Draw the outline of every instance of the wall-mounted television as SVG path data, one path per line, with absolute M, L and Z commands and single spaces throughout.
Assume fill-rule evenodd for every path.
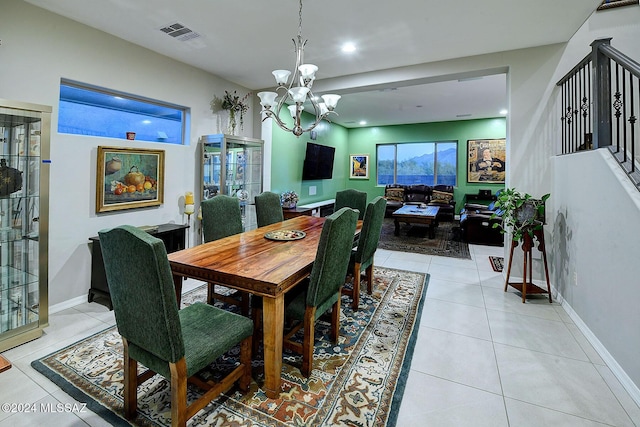
M 333 170 L 335 151 L 334 147 L 317 144 L 309 142 L 307 143 L 305 159 L 303 166 L 302 180 L 308 180 L 331 179 Z

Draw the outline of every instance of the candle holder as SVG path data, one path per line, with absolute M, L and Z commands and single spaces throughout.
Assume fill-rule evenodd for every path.
M 191 215 L 195 213 L 194 197 L 193 192 L 185 192 L 185 199 L 184 212 L 187 216 L 187 224 L 190 228 L 190 219 Z M 187 246 L 190 247 L 190 234 L 187 230 Z

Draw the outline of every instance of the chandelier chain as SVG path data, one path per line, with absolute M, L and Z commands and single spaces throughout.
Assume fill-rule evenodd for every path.
M 300 39 L 302 35 L 302 0 L 300 0 L 299 3 L 299 23 L 298 34 L 298 38 Z

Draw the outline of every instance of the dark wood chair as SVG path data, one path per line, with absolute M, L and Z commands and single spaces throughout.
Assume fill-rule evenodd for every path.
M 287 321 L 292 323 L 292 327 L 283 337 L 283 347 L 302 354 L 303 359 L 301 372 L 306 378 L 310 375 L 313 364 L 313 354 L 315 335 L 315 324 L 319 317 L 330 310 L 331 314 L 331 339 L 336 343 L 339 335 L 339 326 L 341 291 L 347 271 L 352 244 L 356 228 L 358 215 L 355 210 L 348 208 L 343 208 L 326 218 L 321 235 L 316 256 L 309 279 L 302 283 L 286 294 L 285 303 L 285 316 Z M 261 304 L 262 299 L 256 297 L 252 312 L 254 320 L 254 346 L 259 340 L 262 313 Z M 303 342 L 296 341 L 292 337 L 303 328 Z
M 352 296 L 352 306 L 354 311 L 358 311 L 359 303 L 361 275 L 363 269 L 366 273 L 367 285 L 367 292 L 372 295 L 374 260 L 375 252 L 376 252 L 386 211 L 386 200 L 381 196 L 377 197 L 367 206 L 359 239 L 357 248 L 351 252 L 348 272 L 353 276 L 353 282 L 352 289 L 343 288 L 343 293 Z
M 202 216 L 202 224 L 204 239 L 205 242 L 210 242 L 243 232 L 241 210 L 238 198 L 220 194 L 212 198 L 201 202 Z M 228 304 L 240 306 L 241 311 L 243 315 L 249 315 L 250 299 L 250 294 L 240 291 L 231 291 L 227 293 L 216 292 L 216 286 L 221 286 L 214 283 L 208 283 L 208 289 L 207 302 L 213 305 L 216 299 Z
M 279 195 L 273 192 L 265 191 L 255 197 L 255 206 L 256 210 L 257 226 L 260 227 L 284 221 L 284 216 Z
M 336 195 L 334 207 L 334 211 L 338 211 L 340 209 L 344 207 L 348 207 L 353 209 L 357 209 L 359 212 L 358 220 L 363 220 L 367 204 L 367 193 L 365 192 L 353 189 L 345 189 L 336 193 Z
M 99 232 L 101 245 L 118 331 L 122 337 L 124 346 L 124 413 L 128 420 L 134 419 L 137 411 L 137 387 L 156 373 L 160 374 L 170 382 L 171 394 L 171 426 L 186 426 L 186 421 L 238 380 L 241 390 L 247 391 L 251 380 L 251 347 L 253 324 L 250 319 L 201 303 L 196 303 L 178 311 L 171 270 L 164 244 L 161 240 L 133 226 L 121 226 L 112 229 Z M 240 346 L 240 364 L 218 383 L 201 379 L 194 375 L 239 344 Z M 201 397 L 187 405 L 187 380 L 206 390 Z M 138 375 L 137 368 L 138 361 L 150 369 Z

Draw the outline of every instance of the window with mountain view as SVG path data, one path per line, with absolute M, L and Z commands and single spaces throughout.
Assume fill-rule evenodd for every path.
M 393 184 L 410 185 L 414 184 L 435 185 L 457 185 L 457 141 L 443 141 L 441 142 L 401 143 L 389 144 L 382 144 L 377 146 L 377 185 Z

